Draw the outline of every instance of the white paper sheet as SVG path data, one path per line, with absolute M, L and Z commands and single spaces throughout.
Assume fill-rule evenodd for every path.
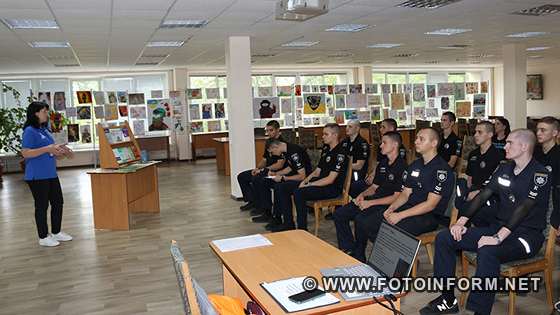
M 324 306 L 338 303 L 340 300 L 330 293 L 326 293 L 321 296 L 302 303 L 298 303 L 292 302 L 289 298 L 289 296 L 299 293 L 303 291 L 303 280 L 307 277 L 298 277 L 267 283 L 263 283 L 261 284 L 266 291 L 288 312 L 295 312 Z M 323 290 L 320 286 L 319 289 Z
M 217 248 L 222 252 L 227 252 L 244 249 L 264 246 L 268 246 L 273 245 L 269 240 L 260 234 L 238 237 L 212 241 Z

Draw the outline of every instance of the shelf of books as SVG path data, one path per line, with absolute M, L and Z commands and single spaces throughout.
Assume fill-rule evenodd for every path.
M 101 168 L 115 169 L 129 165 L 136 162 L 140 161 L 140 148 L 127 121 L 117 126 L 110 126 L 101 123 L 97 124 L 97 132 L 99 136 L 100 152 L 100 164 Z

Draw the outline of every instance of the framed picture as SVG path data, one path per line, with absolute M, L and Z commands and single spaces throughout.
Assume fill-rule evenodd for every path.
M 527 75 L 527 100 L 543 100 L 543 79 L 541 74 L 537 74 L 533 75 Z

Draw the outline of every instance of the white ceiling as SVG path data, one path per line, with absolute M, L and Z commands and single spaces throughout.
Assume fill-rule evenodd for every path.
M 559 0 L 465 0 L 434 10 L 400 8 L 396 6 L 405 0 L 330 0 L 330 13 L 302 22 L 277 21 L 274 17 L 275 1 L 269 0 L 0 0 L 0 18 L 43 19 L 57 19 L 60 30 L 11 30 L 0 23 L 0 73 L 48 71 L 53 72 L 70 69 L 53 67 L 54 63 L 73 63 L 77 59 L 82 66 L 71 70 L 90 70 L 135 69 L 134 65 L 141 55 L 171 54 L 161 65 L 153 68 L 169 68 L 175 66 L 222 66 L 224 62 L 224 44 L 227 37 L 233 35 L 251 35 L 252 54 L 275 54 L 271 57 L 254 58 L 254 64 L 259 66 L 306 63 L 335 65 L 340 64 L 367 63 L 382 65 L 425 65 L 433 60 L 442 65 L 496 64 L 500 62 L 502 46 L 508 43 L 521 43 L 529 46 L 549 46 L 553 48 L 528 54 L 542 56 L 529 62 L 560 62 L 560 14 L 538 17 L 511 15 L 512 12 L 545 4 L 560 4 Z M 201 29 L 157 29 L 164 19 L 208 19 L 210 24 Z M 358 33 L 342 33 L 324 32 L 326 28 L 343 23 L 362 23 L 376 26 Z M 34 49 L 27 44 L 32 41 L 70 41 L 72 49 Z M 428 36 L 423 33 L 441 28 L 468 28 L 474 31 L 454 36 Z M 178 48 L 145 48 L 147 41 L 177 41 L 186 40 L 185 46 Z M 280 44 L 295 40 L 320 41 L 318 45 L 304 49 L 281 48 Z M 524 31 L 546 31 L 549 35 L 528 39 L 505 38 L 505 35 Z M 390 49 L 367 49 L 366 45 L 375 43 L 403 43 L 402 47 Z M 470 48 L 459 50 L 445 50 L 437 47 L 453 44 L 468 44 Z M 414 58 L 394 58 L 399 53 L 418 53 Z M 474 54 L 487 54 L 495 56 L 481 59 L 467 57 Z M 332 56 L 338 54 L 347 55 L 343 57 Z

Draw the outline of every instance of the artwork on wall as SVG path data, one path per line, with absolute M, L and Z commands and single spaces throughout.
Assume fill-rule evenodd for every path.
M 208 103 L 204 104 L 202 104 L 202 119 L 213 119 L 212 104 Z
M 145 104 L 145 100 L 144 93 L 130 93 L 129 95 L 128 93 L 129 104 L 132 105 L 143 105 Z
M 91 107 L 89 106 L 78 106 L 77 109 L 77 115 L 78 119 L 83 120 L 87 120 L 91 119 Z
M 197 120 L 201 119 L 200 112 L 200 108 L 199 104 L 190 104 L 189 107 L 189 111 L 190 119 L 193 120 Z
M 278 86 L 277 89 L 277 96 L 291 96 L 291 90 L 292 92 L 291 86 Z
M 281 113 L 291 113 L 292 111 L 292 103 L 291 98 L 282 98 L 280 99 L 281 109 Z
M 349 94 L 361 94 L 362 92 L 362 85 L 360 84 L 350 84 L 349 87 Z
M 465 98 L 465 84 L 463 83 L 455 83 L 454 86 L 454 98 L 457 100 L 464 100 Z
M 59 113 L 54 111 L 50 111 L 49 116 L 50 131 L 53 133 L 56 133 L 61 131 L 63 127 L 63 123 L 64 119 L 62 113 Z
M 78 142 L 80 141 L 79 126 L 78 124 L 69 124 L 68 126 L 67 124 L 68 137 L 68 141 L 69 143 Z
M 348 94 L 346 97 L 346 107 L 349 108 L 363 108 L 367 107 L 367 95 L 365 94 Z
M 486 81 L 482 81 L 484 82 L 480 82 L 480 93 L 488 93 L 488 82 Z
M 367 100 L 368 106 L 381 105 L 382 103 L 381 95 L 367 95 Z
M 391 85 L 389 84 L 381 84 L 381 89 L 383 94 L 390 94 L 391 92 Z
M 53 100 L 54 105 L 54 109 L 57 111 L 62 111 L 66 109 L 66 103 L 65 92 L 55 92 L 54 95 L 54 102 Z
M 160 100 L 148 100 L 148 110 L 148 121 L 149 125 L 148 127 L 148 131 L 163 130 L 168 130 L 170 125 L 172 127 L 172 108 L 168 99 L 162 99 Z
M 43 102 L 50 106 L 51 106 L 51 93 L 49 92 L 39 92 L 38 95 L 38 100 L 39 102 Z
M 80 134 L 81 142 L 84 143 L 91 143 L 92 139 L 91 134 L 91 126 L 89 125 L 81 125 L 80 128 Z
M 370 108 L 371 114 L 370 118 L 372 122 L 373 121 L 377 121 L 381 120 L 381 107 L 379 106 L 374 106 Z
M 404 94 L 400 93 L 391 93 L 390 96 L 391 108 L 394 110 L 400 110 L 404 109 L 405 103 L 405 99 Z
M 197 89 L 188 89 L 187 92 L 187 97 L 190 99 L 201 99 L 202 97 L 202 90 L 199 88 L 195 88 Z
M 533 75 L 527 75 L 527 100 L 543 100 L 543 79 L 541 74 L 537 74 Z
M 105 103 L 105 92 L 101 91 L 95 91 L 94 90 L 93 95 L 95 102 L 96 105 L 104 105 Z
M 398 114 L 398 120 L 402 121 L 406 121 L 407 119 L 407 112 L 405 111 L 399 111 Z
M 143 120 L 133 120 L 133 133 L 136 135 L 144 135 L 145 133 L 145 120 L 141 119 Z M 153 94 L 152 95 L 153 97 Z
M 435 100 L 434 98 L 430 98 L 429 100 L 428 98 L 428 102 L 427 107 L 430 108 L 434 108 L 435 106 Z
M 161 90 L 152 90 L 151 93 L 151 98 L 154 99 L 159 99 L 163 98 L 163 91 Z
M 473 104 L 474 106 L 481 105 L 486 105 L 486 94 L 475 94 L 473 97 Z
M 219 99 L 219 88 L 207 88 L 205 90 L 207 100 L 208 99 Z
M 221 122 L 218 120 L 212 120 L 207 122 L 208 132 L 214 132 L 221 131 Z
M 450 106 L 450 98 L 446 96 L 444 96 L 440 98 L 440 105 L 442 110 L 449 110 Z
M 452 83 L 438 83 L 437 86 L 437 95 L 439 96 L 443 96 L 454 95 L 454 84 Z
M 267 86 L 269 87 L 258 87 L 258 95 L 261 97 L 268 97 L 273 95 L 273 91 L 271 86 Z
M 347 96 L 343 95 L 335 95 L 335 108 L 339 109 L 340 108 L 345 108 L 346 106 L 346 102 L 345 97 Z
M 117 96 L 116 92 L 112 91 L 111 92 L 107 92 L 108 103 L 111 104 L 117 104 L 118 102 Z
M 425 117 L 425 112 L 426 108 L 423 106 L 419 107 L 414 107 L 414 118 L 417 119 L 421 119 Z
M 357 112 L 358 118 L 358 120 L 362 122 L 366 121 L 370 121 L 371 117 L 371 111 L 364 111 L 362 110 Z
M 344 110 L 344 116 L 346 120 L 350 120 L 359 118 L 358 117 L 357 112 L 356 110 Z
M 425 111 L 426 117 L 429 118 L 438 118 L 439 116 L 438 109 L 436 108 L 426 108 Z
M 427 90 L 427 97 L 430 98 L 435 98 L 436 96 L 436 85 L 428 85 L 426 86 Z
M 334 94 L 348 94 L 348 89 L 347 85 L 335 85 L 334 88 Z
M 215 102 L 214 107 L 215 118 L 225 118 L 225 104 L 223 103 L 216 103 Z
M 467 82 L 466 85 L 466 94 L 477 94 L 479 89 L 478 82 Z
M 130 106 L 129 109 L 129 117 L 133 119 L 145 119 L 147 116 L 146 107 L 144 106 Z
M 128 117 L 128 106 L 126 105 L 120 105 L 118 106 L 119 116 L 122 117 Z
M 471 117 L 471 102 L 469 101 L 456 101 L 455 106 L 456 106 L 456 110 L 455 112 L 457 117 Z
M 391 106 L 390 99 L 390 95 L 392 94 L 383 94 L 383 104 L 385 107 L 389 107 Z
M 204 132 L 204 129 L 203 122 L 201 121 L 197 122 L 191 122 L 191 132 L 193 133 L 197 133 Z
M 296 96 L 301 96 L 302 94 L 302 90 L 301 85 L 295 85 L 294 90 L 295 97 Z
M 364 86 L 366 95 L 367 94 L 378 94 L 378 84 L 365 84 Z
M 341 110 L 342 111 L 335 111 L 335 122 L 338 124 L 344 124 L 345 120 L 345 111 Z
M 78 103 L 81 104 L 91 104 L 92 102 L 92 96 L 91 91 L 76 91 L 77 95 Z
M 484 118 L 486 115 L 486 106 L 473 106 L 473 117 L 476 118 Z
M 107 104 L 104 106 L 105 118 L 107 120 L 114 120 L 118 119 L 118 112 L 117 105 L 115 104 Z
M 279 118 L 278 97 L 257 97 L 253 99 L 253 119 L 262 119 Z
M 123 104 L 128 104 L 128 93 L 125 91 L 117 91 L 117 95 L 118 103 Z
M 304 104 L 304 114 L 325 114 L 326 112 L 325 95 L 324 93 L 321 93 L 317 94 L 303 94 Z
M 413 100 L 416 102 L 421 102 L 425 101 L 425 85 L 423 84 L 414 84 L 413 87 Z
M 104 106 L 95 106 L 94 109 L 95 118 L 97 119 L 101 119 L 105 117 Z

